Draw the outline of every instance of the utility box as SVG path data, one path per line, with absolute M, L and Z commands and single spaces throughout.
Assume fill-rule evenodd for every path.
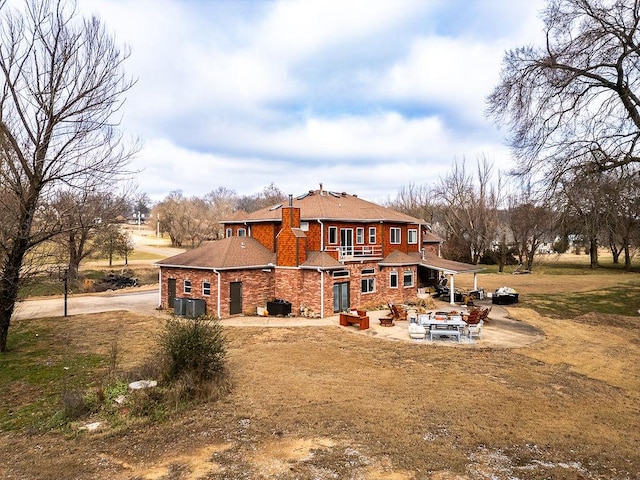
M 174 301 L 174 313 L 175 315 L 184 316 L 186 312 L 186 303 L 187 299 L 183 298 L 175 298 Z
M 205 300 L 201 299 L 184 299 L 186 303 L 185 307 L 185 311 L 184 315 L 189 318 L 197 318 L 206 314 L 206 304 Z
M 280 299 L 276 299 L 273 301 L 267 302 L 267 310 L 269 315 L 276 316 L 287 316 L 291 314 L 292 308 L 291 303 L 285 300 Z

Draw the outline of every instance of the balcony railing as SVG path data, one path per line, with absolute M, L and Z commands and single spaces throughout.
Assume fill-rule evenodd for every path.
M 356 246 L 330 246 L 325 248 L 325 251 L 330 252 L 334 251 L 338 253 L 338 261 L 346 261 L 356 259 L 378 257 L 382 256 L 382 245 L 358 245 Z

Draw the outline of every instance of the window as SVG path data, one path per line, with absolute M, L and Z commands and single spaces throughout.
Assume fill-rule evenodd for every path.
M 337 227 L 329 227 L 328 232 L 328 243 L 334 245 L 338 243 L 338 239 L 337 232 L 338 232 Z
M 232 236 L 233 235 L 232 231 L 233 232 L 231 228 L 227 228 L 226 231 L 225 236 L 228 238 Z
M 362 275 L 370 275 L 375 274 L 375 269 L 373 268 L 366 268 L 368 269 L 363 269 L 361 272 Z
M 394 271 L 393 270 L 390 274 L 389 284 L 390 288 L 398 288 L 398 272 Z
M 397 227 L 391 227 L 390 230 L 390 243 L 393 244 L 400 244 L 401 242 L 401 229 Z
M 366 277 L 368 278 L 363 278 L 361 281 L 361 289 L 362 293 L 370 293 L 375 292 L 375 278 L 371 277 Z
M 239 228 L 237 232 L 239 237 L 245 237 L 246 235 L 246 229 L 244 228 Z
M 202 283 L 202 294 L 206 296 L 209 296 L 211 292 L 211 285 L 209 281 L 208 280 L 204 280 Z
M 309 230 L 309 222 L 304 221 L 306 222 L 300 222 L 300 229 L 305 232 Z
M 339 271 L 334 271 L 332 274 L 333 278 L 346 277 L 350 276 L 349 275 L 349 271 L 347 270 L 337 270 Z
M 191 293 L 191 288 L 192 288 L 191 284 L 191 280 L 184 280 L 184 293 Z
M 356 230 L 356 243 L 359 244 L 363 244 L 364 242 L 364 228 L 362 227 L 358 227 Z
M 418 242 L 418 237 L 417 233 L 418 233 L 417 229 L 409 229 L 408 231 L 407 240 L 409 244 L 417 244 Z
M 405 271 L 403 275 L 403 281 L 404 287 L 412 287 L 414 284 L 414 275 L 413 271 Z
M 375 244 L 376 242 L 376 227 L 369 227 L 369 243 L 371 244 Z

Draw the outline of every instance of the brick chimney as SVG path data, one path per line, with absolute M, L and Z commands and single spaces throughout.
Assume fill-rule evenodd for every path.
M 281 208 L 282 220 L 282 227 L 277 236 L 276 243 L 277 266 L 298 266 L 306 260 L 306 253 L 307 239 L 305 234 L 300 229 L 300 208 L 293 206 L 293 200 L 291 195 L 289 195 L 289 206 Z

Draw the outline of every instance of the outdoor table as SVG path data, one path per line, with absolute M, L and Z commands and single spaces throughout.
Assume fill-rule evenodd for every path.
M 418 323 L 428 329 L 429 333 L 433 329 L 439 329 L 450 330 L 454 329 L 460 332 L 460 335 L 466 335 L 465 330 L 467 326 L 466 322 L 464 322 L 460 316 L 451 317 L 444 320 L 435 320 L 430 314 L 420 314 L 418 317 Z

